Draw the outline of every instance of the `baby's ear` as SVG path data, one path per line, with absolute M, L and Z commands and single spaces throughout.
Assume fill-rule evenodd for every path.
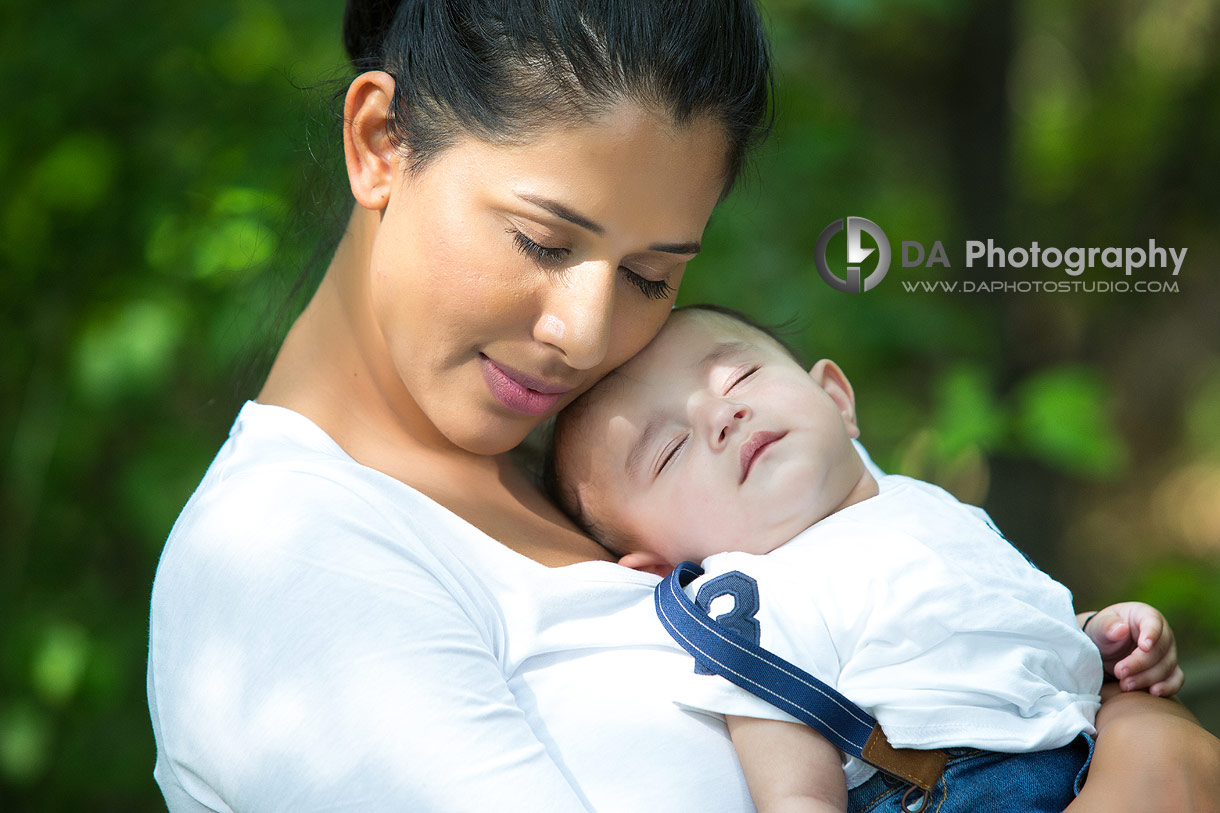
M 660 556 L 654 553 L 640 551 L 627 554 L 620 558 L 619 564 L 628 568 L 653 574 L 662 578 L 667 577 L 674 567 L 669 564 Z
M 830 359 L 821 359 L 810 369 L 809 374 L 836 404 L 840 411 L 850 436 L 854 438 L 860 435 L 856 417 L 854 394 L 850 383 L 841 369 Z

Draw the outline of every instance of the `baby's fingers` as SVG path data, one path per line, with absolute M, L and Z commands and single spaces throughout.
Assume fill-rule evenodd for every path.
M 1178 693 L 1184 684 L 1184 674 L 1178 664 L 1162 663 L 1151 669 L 1126 679 L 1119 684 L 1124 691 L 1131 691 L 1145 689 L 1155 696 L 1168 697 Z
M 1160 682 L 1170 680 L 1176 671 L 1181 671 L 1175 659 L 1167 659 L 1157 662 L 1142 670 L 1125 669 L 1126 663 L 1121 661 L 1114 671 L 1119 678 L 1120 688 L 1124 691 L 1147 689 Z
M 1158 682 L 1149 687 L 1149 692 L 1155 696 L 1162 697 L 1170 697 L 1177 694 L 1183 687 L 1185 680 L 1184 674 L 1180 667 L 1175 666 L 1174 670 L 1168 678 Z
M 1127 678 L 1150 669 L 1170 656 L 1172 641 L 1158 640 L 1149 645 L 1147 649 L 1137 645 L 1124 655 L 1113 662 L 1111 670 L 1115 678 L 1121 681 Z M 1176 663 L 1176 653 L 1173 657 Z
M 1176 652 L 1176 645 L 1170 635 L 1156 643 L 1151 651 L 1137 649 L 1116 664 L 1114 668 L 1115 677 L 1119 679 L 1121 690 L 1128 691 L 1147 688 L 1151 691 L 1153 687 L 1159 685 L 1159 689 L 1154 693 L 1163 696 L 1175 693 L 1180 689 L 1183 679 Z
M 1137 648 L 1146 651 L 1151 651 L 1157 643 L 1164 643 L 1164 639 L 1172 635 L 1166 635 L 1167 629 L 1164 617 L 1152 608 L 1141 605 L 1140 609 L 1144 609 L 1144 612 L 1134 612 L 1129 623 L 1129 629 L 1126 634 L 1133 640 Z

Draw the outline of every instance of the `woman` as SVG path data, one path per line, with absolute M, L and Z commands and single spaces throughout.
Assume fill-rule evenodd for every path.
M 621 568 L 551 505 L 505 455 L 538 424 L 640 348 L 659 330 L 714 205 L 731 187 L 748 149 L 766 129 L 769 77 L 766 42 L 752 5 L 744 0 L 539 4 L 475 1 L 349 4 L 344 35 L 358 75 L 346 95 L 344 139 L 348 176 L 357 205 L 324 280 L 287 337 L 257 402 L 249 404 L 171 534 L 154 585 L 148 686 L 158 753 L 156 776 L 172 810 L 354 809 L 471 810 L 750 810 L 749 797 L 723 728 L 673 707 L 666 681 L 690 668 L 652 617 L 652 577 Z M 1214 757 L 1204 733 L 1147 696 L 1107 705 L 1095 776 L 1078 802 L 1113 809 L 1143 787 L 1174 787 L 1194 801 L 1216 774 L 1183 762 Z M 1166 739 L 1153 751 L 1174 761 L 1157 767 L 1138 761 L 1136 731 Z

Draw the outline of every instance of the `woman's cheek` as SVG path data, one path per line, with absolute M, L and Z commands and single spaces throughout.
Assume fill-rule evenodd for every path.
M 655 337 L 665 322 L 672 308 L 672 303 L 668 301 L 656 301 L 648 300 L 633 291 L 624 294 L 628 301 L 625 307 L 620 307 L 621 317 L 614 323 L 614 338 L 607 354 L 606 371 L 617 367 L 635 355 Z

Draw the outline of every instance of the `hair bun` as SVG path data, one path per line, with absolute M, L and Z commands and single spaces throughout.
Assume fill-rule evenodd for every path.
M 347 0 L 343 18 L 343 35 L 344 45 L 352 64 L 358 68 L 367 68 L 379 64 L 381 60 L 381 48 L 386 34 L 392 23 L 399 4 L 398 0 Z

